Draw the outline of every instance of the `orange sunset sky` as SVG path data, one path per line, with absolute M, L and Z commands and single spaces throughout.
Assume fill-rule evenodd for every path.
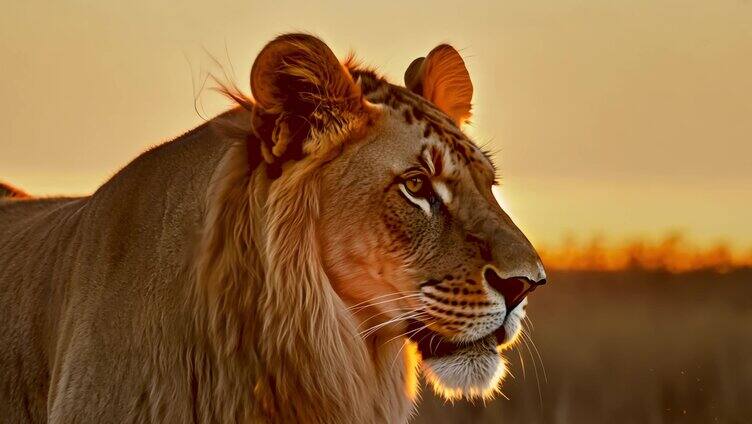
M 207 71 L 216 71 L 209 54 L 233 70 L 240 88 L 247 88 L 250 65 L 261 47 L 280 32 L 305 31 L 320 35 L 341 58 L 351 51 L 398 83 L 409 61 L 445 41 L 462 51 L 475 85 L 475 119 L 468 131 L 477 142 L 494 151 L 501 170 L 501 200 L 534 243 L 557 244 L 566 233 L 586 238 L 598 233 L 615 240 L 638 236 L 658 238 L 671 229 L 683 231 L 701 247 L 721 240 L 745 251 L 752 246 L 752 21 L 752 0 L 617 1 L 579 0 L 458 2 L 454 1 L 311 2 L 271 1 L 6 1 L 0 14 L 0 178 L 36 194 L 88 194 L 143 150 L 182 133 L 204 121 L 194 110 L 194 97 Z M 209 117 L 228 107 L 229 103 L 209 90 L 199 96 L 200 110 Z

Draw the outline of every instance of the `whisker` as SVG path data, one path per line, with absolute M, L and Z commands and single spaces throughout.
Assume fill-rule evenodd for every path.
M 407 336 L 411 333 L 415 333 L 427 327 L 428 323 L 416 329 L 410 330 L 409 330 L 398 335 L 392 338 L 381 344 L 381 346 L 382 346 L 400 337 Z M 421 318 L 424 316 L 428 316 L 427 314 L 423 314 L 416 317 L 414 318 Z
M 412 314 L 417 312 L 413 311 L 408 311 L 401 313 L 390 319 L 384 322 L 375 324 L 372 326 L 364 330 L 359 333 L 361 335 L 368 333 L 372 330 L 379 328 L 390 323 L 397 322 L 404 319 L 408 319 L 407 317 Z M 377 314 L 374 316 L 369 318 L 369 319 L 374 317 L 381 314 Z M 384 312 L 389 312 L 388 310 Z
M 441 344 L 444 340 L 443 336 L 442 338 L 441 336 L 438 340 L 437 344 L 436 349 L 439 349 Z M 433 346 L 429 346 L 429 347 L 431 350 L 431 352 L 435 352 L 434 351 L 432 347 Z M 431 341 L 430 340 L 431 344 L 433 341 L 433 337 Z
M 429 341 L 429 349 L 432 353 L 433 351 L 433 346 L 432 348 L 433 342 L 434 340 L 437 334 L 438 333 L 434 333 Z
M 395 356 L 392 363 L 391 368 L 393 368 L 399 356 L 407 343 L 407 340 L 405 340 Z M 411 331 L 408 333 L 416 333 L 426 328 L 431 324 L 435 322 L 435 320 L 431 322 L 424 324 L 418 328 Z
M 395 309 L 385 310 L 373 315 L 364 320 L 363 322 L 366 322 L 380 315 L 392 312 L 400 312 L 395 316 L 386 321 L 390 321 L 395 320 L 407 315 L 418 312 L 415 310 L 411 310 L 403 311 L 402 308 L 393 308 Z M 378 325 L 380 324 L 375 324 Z M 363 330 L 366 331 L 368 330 Z
M 535 358 L 529 345 L 524 332 L 523 331 L 520 338 L 523 342 L 532 360 L 535 375 L 536 379 L 539 402 L 539 407 L 542 411 L 543 407 L 543 402 L 539 376 L 537 362 L 536 364 Z
M 521 366 L 522 371 L 523 379 L 526 379 L 526 372 L 525 365 L 522 354 L 521 355 L 521 351 L 518 347 L 518 349 L 515 349 L 519 358 Z
M 547 375 L 544 363 L 541 355 L 540 352 L 530 334 L 526 332 L 526 331 L 523 326 L 522 330 L 522 334 L 525 334 L 532 345 L 540 362 L 543 372 L 545 382 L 548 383 Z
M 415 311 L 411 310 L 397 316 L 385 322 L 376 325 L 358 334 L 365 339 L 379 329 L 387 325 L 406 320 L 419 316 L 423 311 Z
M 422 343 L 424 339 L 429 335 L 427 334 L 425 334 L 418 342 L 418 344 Z M 432 333 L 432 340 L 436 335 L 438 333 L 433 332 Z M 434 320 L 431 324 L 438 322 L 440 320 Z
M 349 310 L 364 304 L 367 304 L 375 300 L 381 299 L 387 297 L 394 296 L 398 297 L 407 294 L 420 294 L 420 291 L 415 290 L 417 291 L 395 292 L 389 293 L 365 300 L 356 304 L 349 306 L 348 309 Z
M 532 332 L 534 329 L 534 325 L 532 319 L 528 316 L 530 315 L 525 315 L 524 320 L 525 320 L 529 323 L 530 331 Z
M 400 306 L 399 308 L 395 308 L 387 310 L 382 311 L 372 315 L 369 317 L 363 320 L 363 322 L 358 326 L 360 327 L 372 319 L 378 316 L 383 315 L 394 312 L 399 312 L 404 310 Z M 409 311 L 404 311 L 404 313 L 418 311 L 416 310 L 407 310 Z
M 357 308 L 348 308 L 353 314 L 367 308 L 386 303 L 395 302 L 405 299 L 414 298 L 419 298 L 421 294 L 410 294 L 406 295 L 392 299 L 388 299 L 377 302 L 365 304 Z

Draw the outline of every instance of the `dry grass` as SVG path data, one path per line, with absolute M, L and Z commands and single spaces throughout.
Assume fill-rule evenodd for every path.
M 706 247 L 700 247 L 691 243 L 682 233 L 673 232 L 658 240 L 640 238 L 616 244 L 611 243 L 604 237 L 594 237 L 582 244 L 573 238 L 565 239 L 560 246 L 553 248 L 541 248 L 540 252 L 548 268 L 564 270 L 599 270 L 603 271 L 636 270 L 668 271 L 672 273 L 708 270 L 719 272 L 728 272 L 737 268 L 752 267 L 752 249 L 747 251 L 733 248 L 722 242 Z
M 486 407 L 460 402 L 446 406 L 426 390 L 416 422 L 421 423 L 688 423 L 752 423 L 752 268 L 721 273 L 705 271 L 688 273 L 633 271 L 610 272 L 598 271 L 552 272 L 549 285 L 535 292 L 529 310 L 534 326 L 532 334 L 542 358 L 542 363 L 522 345 L 507 353 L 516 377 L 505 381 L 504 392 L 509 400 L 501 398 L 488 403 Z M 517 352 L 524 358 L 524 370 Z

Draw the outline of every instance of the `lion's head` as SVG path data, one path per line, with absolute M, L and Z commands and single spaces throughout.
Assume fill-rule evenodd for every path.
M 489 395 L 494 392 L 505 369 L 497 347 L 510 344 L 520 331 L 528 290 L 545 282 L 545 273 L 535 249 L 496 202 L 491 190 L 496 183 L 494 166 L 487 154 L 473 144 L 460 127 L 469 116 L 472 85 L 459 53 L 449 45 L 441 45 L 413 64 L 405 76 L 406 88 L 392 85 L 371 73 L 350 68 L 350 73 L 362 89 L 366 107 L 377 109 L 377 117 L 358 141 L 347 145 L 328 165 L 323 177 L 322 230 L 320 235 L 328 271 L 338 294 L 351 308 L 366 335 L 378 329 L 395 336 L 402 334 L 417 344 L 422 355 L 424 371 L 438 393 L 448 398 Z
M 366 347 L 404 341 L 420 352 L 424 371 L 438 393 L 448 398 L 487 396 L 494 393 L 505 370 L 499 351 L 519 334 L 528 293 L 547 278 L 536 251 L 491 194 L 496 172 L 489 156 L 471 141 L 461 128 L 470 115 L 473 87 L 463 61 L 456 50 L 444 44 L 412 63 L 405 76 L 407 88 L 395 85 L 348 60 L 343 65 L 323 42 L 309 35 L 289 34 L 278 37 L 261 51 L 250 72 L 253 100 L 228 92 L 251 112 L 253 132 L 246 157 L 252 169 L 261 169 L 270 183 L 264 191 L 264 216 L 270 227 L 265 230 L 268 271 L 262 300 L 275 307 L 287 297 L 299 308 L 310 308 L 306 326 L 315 332 L 335 305 L 328 299 L 312 307 L 312 291 L 324 284 L 336 294 L 334 303 L 342 306 L 337 315 L 353 322 Z M 265 313 L 276 336 L 293 340 L 293 332 L 279 323 L 298 322 L 288 307 L 273 317 Z M 332 332 L 321 326 L 320 347 L 326 350 Z M 320 263 L 326 277 L 319 277 L 311 263 Z M 295 259 L 305 254 L 305 261 Z

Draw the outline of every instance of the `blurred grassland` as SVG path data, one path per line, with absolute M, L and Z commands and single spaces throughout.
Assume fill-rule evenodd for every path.
M 613 244 L 605 236 L 595 236 L 583 242 L 572 236 L 565 237 L 558 247 L 539 247 L 539 252 L 548 269 L 573 270 L 599 270 L 603 271 L 636 270 L 666 271 L 675 273 L 708 270 L 719 272 L 728 272 L 735 269 L 752 267 L 752 248 L 744 250 L 723 241 L 702 247 L 692 243 L 683 232 L 676 231 L 668 233 L 660 239 L 638 238 Z
M 415 423 L 752 423 L 752 268 L 676 272 L 668 269 L 649 270 L 635 266 L 619 271 L 551 271 L 549 284 L 533 293 L 528 309 L 533 325 L 526 323 L 543 361 L 538 360 L 533 347 L 527 348 L 523 342 L 505 353 L 514 377 L 507 377 L 502 390 L 509 399 L 499 398 L 484 405 L 464 402 L 446 405 L 425 388 Z

